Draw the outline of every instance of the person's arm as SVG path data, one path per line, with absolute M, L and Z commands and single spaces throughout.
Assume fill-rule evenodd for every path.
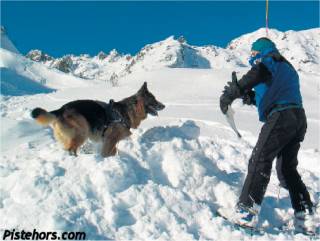
M 270 72 L 267 68 L 263 63 L 259 63 L 251 68 L 238 82 L 238 85 L 240 89 L 241 93 L 243 93 L 247 90 L 248 91 L 250 90 L 257 85 L 261 83 L 268 83 L 271 79 L 272 77 Z
M 228 82 L 228 84 L 224 89 L 223 93 L 220 98 L 220 106 L 221 110 L 225 115 L 226 111 L 227 113 L 228 105 L 231 105 L 234 100 L 243 96 L 247 93 L 252 90 L 253 87 L 261 83 L 266 83 L 270 81 L 272 77 L 271 73 L 263 63 L 259 63 L 251 68 L 238 82 Z

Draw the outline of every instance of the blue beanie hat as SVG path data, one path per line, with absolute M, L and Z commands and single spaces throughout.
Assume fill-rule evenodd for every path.
M 277 50 L 275 43 L 273 42 L 269 39 L 265 37 L 263 37 L 258 39 L 252 44 L 251 51 L 255 51 L 264 52 L 264 51 L 269 49 L 272 50 Z

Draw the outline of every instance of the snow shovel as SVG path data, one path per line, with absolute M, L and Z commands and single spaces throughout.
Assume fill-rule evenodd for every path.
M 235 113 L 233 109 L 232 110 L 231 105 L 229 105 L 227 111 L 225 115 L 228 123 L 229 123 L 230 127 L 232 128 L 239 138 L 241 138 L 242 137 L 238 130 L 237 130 L 234 119 L 234 113 Z M 237 78 L 236 73 L 234 70 L 232 73 L 232 82 L 238 83 L 237 82 Z

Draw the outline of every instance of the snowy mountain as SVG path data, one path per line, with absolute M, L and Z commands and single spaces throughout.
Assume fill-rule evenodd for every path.
M 262 28 L 252 33 L 244 35 L 230 42 L 226 49 L 221 48 L 214 46 L 206 46 L 200 47 L 189 45 L 183 37 L 176 39 L 172 36 L 162 41 L 152 44 L 147 45 L 140 50 L 135 56 L 119 54 L 115 49 L 108 54 L 101 52 L 96 56 L 92 57 L 85 55 L 78 56 L 68 55 L 55 59 L 39 50 L 32 50 L 25 56 L 35 61 L 44 63 L 46 66 L 54 68 L 66 73 L 70 73 L 78 77 L 86 79 L 98 79 L 104 81 L 110 81 L 115 84 L 117 83 L 116 79 L 136 71 L 144 71 L 160 69 L 164 67 L 179 68 L 192 68 L 205 69 L 210 68 L 214 69 L 229 68 L 248 66 L 247 60 L 252 42 L 258 38 L 265 36 L 265 29 Z M 319 41 L 320 37 L 320 28 L 296 32 L 294 31 L 281 32 L 273 29 L 269 31 L 269 36 L 277 45 L 282 54 L 301 72 L 317 73 L 317 69 L 320 59 L 319 55 L 320 51 Z
M 320 28 L 313 29 L 300 31 L 291 31 L 281 32 L 274 29 L 270 31 L 268 37 L 274 41 L 280 52 L 287 59 L 295 66 L 295 68 L 301 72 L 315 73 L 319 73 L 320 55 Z M 233 51 L 240 60 L 244 63 L 246 62 L 248 50 L 253 42 L 257 39 L 265 36 L 265 29 L 263 28 L 252 33 L 246 34 L 230 42 L 227 48 Z
M 1 98 L 0 221 L 1 233 L 4 229 L 50 231 L 79 231 L 86 232 L 88 240 L 194 240 L 311 240 L 308 236 L 294 233 L 292 225 L 293 215 L 288 192 L 280 187 L 274 170 L 263 202 L 258 225 L 264 228 L 265 232 L 254 236 L 247 232 L 235 229 L 233 225 L 214 214 L 218 208 L 234 209 L 247 171 L 248 160 L 261 127 L 254 107 L 243 106 L 239 100 L 234 103 L 236 125 L 244 138 L 239 140 L 227 123 L 219 108 L 219 97 L 224 86 L 231 77 L 231 71 L 236 70 L 239 76 L 249 70 L 246 61 L 251 38 L 259 35 L 259 31 L 231 41 L 226 49 L 210 46 L 198 47 L 189 45 L 183 38 L 177 40 L 171 37 L 163 41 L 146 46 L 135 56 L 123 55 L 114 50 L 107 54 L 102 52 L 93 57 L 87 55 L 77 56 L 70 55 L 55 59 L 40 51 L 29 53 L 28 58 L 6 49 L 0 48 L 1 84 L 12 84 L 19 90 L 19 94 L 2 93 Z M 102 158 L 97 154 L 100 146 L 91 142 L 85 144 L 77 157 L 69 156 L 54 139 L 51 129 L 38 126 L 30 116 L 31 110 L 37 106 L 53 111 L 69 101 L 78 99 L 119 100 L 135 93 L 144 81 L 148 81 L 148 89 L 167 107 L 156 117 L 149 116 L 129 138 L 120 142 L 118 156 Z M 304 53 L 314 60 L 305 63 L 296 61 L 295 65 L 304 67 L 299 73 L 304 104 L 308 120 L 308 131 L 299 153 L 299 171 L 310 192 L 312 200 L 319 204 L 320 197 L 319 106 L 320 87 L 318 39 L 319 29 L 297 32 L 288 32 L 285 40 L 275 37 L 275 41 L 287 41 L 288 46 L 296 41 L 300 45 L 291 51 L 299 57 Z M 288 231 L 278 230 L 284 224 L 288 224 Z M 27 81 L 40 84 L 40 91 Z M 319 209 L 315 215 L 319 221 L 320 213 Z M 307 39 L 312 42 L 308 45 L 303 45 Z M 110 84 L 111 75 L 115 82 Z M 287 47 L 284 42 L 281 48 Z
M 7 35 L 5 28 L 1 25 L 1 37 L 0 60 L 1 82 L 1 95 L 21 95 L 43 93 L 47 93 L 51 91 L 51 90 L 35 80 L 38 79 L 34 76 L 20 75 L 18 69 L 23 70 L 21 69 L 25 69 L 25 65 L 21 66 L 20 67 L 16 65 L 18 59 L 22 57 L 17 49 Z
M 75 76 L 66 74 L 54 68 L 50 68 L 38 62 L 50 59 L 50 56 L 44 54 L 38 59 L 34 57 L 33 61 L 23 56 L 19 52 L 10 40 L 2 26 L 1 31 L 0 65 L 1 73 L 1 95 L 20 95 L 42 93 L 46 93 L 55 89 L 59 89 L 70 88 L 80 86 L 87 86 L 92 85 L 95 81 L 89 82 Z

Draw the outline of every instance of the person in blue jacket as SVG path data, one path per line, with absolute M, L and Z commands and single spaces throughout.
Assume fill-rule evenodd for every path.
M 264 122 L 260 134 L 249 161 L 248 171 L 237 206 L 237 218 L 236 222 L 247 225 L 255 225 L 257 222 L 257 216 L 270 179 L 273 159 L 277 158 L 277 171 L 281 186 L 285 187 L 289 192 L 293 209 L 295 213 L 295 219 L 299 225 L 303 226 L 308 217 L 312 215 L 314 211 L 313 205 L 306 187 L 301 178 L 297 170 L 298 161 L 297 157 L 301 142 L 303 141 L 307 127 L 306 115 L 303 107 L 302 98 L 299 85 L 299 76 L 294 68 L 278 51 L 275 44 L 269 38 L 260 38 L 252 44 L 251 55 L 249 61 L 252 67 L 238 82 L 228 82 L 220 98 L 220 108 L 225 115 L 229 107 L 236 98 L 242 98 L 245 104 L 253 104 L 257 106 L 260 121 Z

